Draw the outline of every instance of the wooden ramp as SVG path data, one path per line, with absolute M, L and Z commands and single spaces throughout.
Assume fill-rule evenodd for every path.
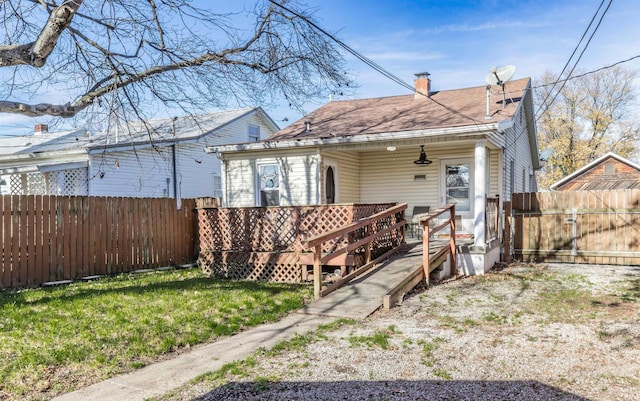
M 364 319 L 382 306 L 384 296 L 412 276 L 422 264 L 422 242 L 405 245 L 407 249 L 391 257 L 372 270 L 358 277 L 330 294 L 311 303 L 302 308 L 299 313 L 359 319 Z M 416 284 L 408 284 L 412 287 Z

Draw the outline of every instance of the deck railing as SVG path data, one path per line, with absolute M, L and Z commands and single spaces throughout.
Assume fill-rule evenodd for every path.
M 346 283 L 365 272 L 378 263 L 397 251 L 404 242 L 406 220 L 403 216 L 408 204 L 401 204 L 378 213 L 314 237 L 308 239 L 304 244 L 307 249 L 313 250 L 313 265 L 314 295 L 316 299 L 323 297 L 339 288 Z M 323 290 L 322 265 L 337 256 L 353 252 L 360 248 L 364 249 L 364 264 L 352 272 L 342 277 Z M 391 236 L 395 243 L 391 249 L 372 260 L 372 250 L 373 244 L 385 236 Z M 335 243 L 336 239 L 346 237 L 352 238 L 347 244 L 343 244 L 331 252 L 323 254 L 327 243 Z M 385 228 L 377 229 L 378 224 L 386 220 Z
M 454 276 L 457 274 L 455 234 L 455 204 L 448 204 L 441 208 L 429 213 L 419 221 L 423 228 L 423 267 L 426 284 L 429 285 L 429 274 L 446 260 L 448 254 L 451 258 L 451 275 Z M 431 237 L 443 231 L 448 228 L 449 230 L 449 237 L 448 246 L 444 246 L 439 249 L 432 255 L 429 254 Z M 430 222 L 442 215 L 449 213 L 447 220 L 436 226 L 430 229 Z
M 303 243 L 308 239 L 343 226 L 392 207 L 396 203 L 382 204 L 336 204 L 326 205 L 234 208 L 198 207 L 198 214 L 200 249 L 198 262 L 205 272 L 228 278 L 288 282 L 299 282 L 304 278 L 307 266 L 300 266 L 299 262 L 304 250 Z M 363 233 L 355 232 L 350 235 L 339 236 L 323 244 L 323 252 L 330 253 L 352 242 L 360 239 Z M 377 251 L 390 246 L 390 238 L 379 238 L 374 247 Z M 379 229 L 385 228 L 382 224 Z

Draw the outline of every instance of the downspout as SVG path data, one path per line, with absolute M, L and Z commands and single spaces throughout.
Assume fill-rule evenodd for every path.
M 174 199 L 176 199 L 177 209 L 181 209 L 181 202 L 178 196 L 177 172 L 176 149 L 175 126 L 176 117 L 172 118 L 172 130 L 174 142 L 171 146 L 172 150 L 172 169 L 173 181 Z
M 216 150 L 215 157 L 220 160 L 220 168 L 221 190 L 222 195 L 221 200 L 221 207 L 227 207 L 227 200 L 228 198 L 226 182 L 227 182 L 227 176 L 226 161 L 223 154 Z
M 177 169 L 175 143 L 171 145 L 172 149 L 172 168 L 173 182 L 174 198 L 177 199 Z

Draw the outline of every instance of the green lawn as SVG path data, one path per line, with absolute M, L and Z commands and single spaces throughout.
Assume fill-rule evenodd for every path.
M 173 352 L 179 352 L 197 344 L 209 342 L 221 336 L 231 335 L 245 328 L 278 319 L 288 312 L 301 306 L 312 295 L 310 286 L 217 280 L 208 277 L 197 269 L 193 269 L 127 275 L 53 288 L 0 292 L 0 400 L 42 400 L 107 378 L 116 374 L 140 368 Z

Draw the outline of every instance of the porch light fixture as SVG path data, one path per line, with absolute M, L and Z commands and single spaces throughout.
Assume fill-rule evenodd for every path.
M 421 147 L 419 158 L 413 162 L 414 164 L 419 165 L 428 165 L 432 163 L 432 161 L 427 159 L 427 156 L 425 151 L 424 150 L 424 145 L 420 145 Z

